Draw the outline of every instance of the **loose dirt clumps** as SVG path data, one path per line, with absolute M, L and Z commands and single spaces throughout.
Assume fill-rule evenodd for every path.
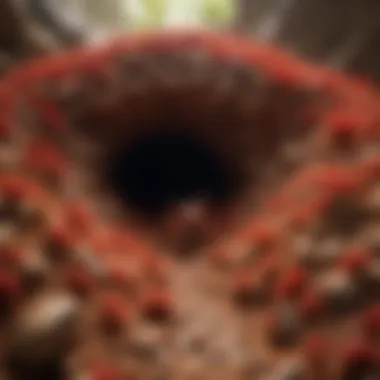
M 378 92 L 371 86 L 328 69 L 301 62 L 273 47 L 258 45 L 227 35 L 180 32 L 142 35 L 119 39 L 99 48 L 64 53 L 14 70 L 0 85 L 0 271 L 0 301 L 2 370 L 9 379 L 236 379 L 356 379 L 379 375 L 380 283 L 378 194 L 380 189 Z M 109 159 L 116 151 L 131 149 L 136 141 L 160 132 L 190 135 L 218 156 L 225 169 L 236 174 L 235 189 L 216 201 L 213 193 L 202 190 L 171 201 L 152 220 L 141 214 L 137 206 L 124 201 L 106 179 Z M 197 167 L 189 165 L 189 175 L 175 177 L 195 181 Z M 166 189 L 179 184 L 169 176 L 165 183 Z M 164 165 L 174 170 L 175 156 Z M 140 190 L 153 194 L 158 190 L 154 187 Z

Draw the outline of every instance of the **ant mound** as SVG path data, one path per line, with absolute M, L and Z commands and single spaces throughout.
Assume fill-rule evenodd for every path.
M 380 177 L 378 92 L 370 85 L 331 70 L 300 61 L 271 46 L 258 46 L 238 37 L 208 33 L 177 32 L 148 34 L 123 38 L 97 48 L 67 52 L 26 65 L 11 72 L 0 85 L 0 193 L 1 197 L 0 298 L 2 372 L 11 379 L 74 379 L 86 376 L 91 379 L 254 379 L 356 379 L 379 375 L 380 311 L 380 239 Z

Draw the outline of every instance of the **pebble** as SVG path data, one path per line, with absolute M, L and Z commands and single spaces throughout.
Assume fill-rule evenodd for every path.
M 357 291 L 349 274 L 342 270 L 336 270 L 334 269 L 320 276 L 316 282 L 316 292 L 321 295 L 324 304 L 327 310 L 334 313 L 340 313 L 348 311 L 355 306 Z
M 155 328 L 148 326 L 143 326 L 132 330 L 129 340 L 130 341 L 129 348 L 130 352 L 136 357 L 142 359 L 154 359 L 157 355 L 158 346 L 161 340 L 161 335 L 159 330 Z
M 64 294 L 51 294 L 49 295 L 41 296 L 33 300 L 22 309 L 15 322 L 15 332 L 11 346 L 12 354 L 16 356 L 21 362 L 36 361 L 45 361 L 51 358 L 59 357 L 64 354 L 75 340 L 76 330 L 76 323 L 79 311 L 79 305 L 75 299 L 68 295 Z

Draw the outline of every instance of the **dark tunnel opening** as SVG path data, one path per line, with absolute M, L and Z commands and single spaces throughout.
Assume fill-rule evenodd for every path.
M 189 199 L 200 198 L 208 201 L 215 206 L 222 205 L 234 197 L 241 183 L 237 168 L 233 167 L 215 151 L 194 136 L 175 131 L 160 131 L 140 138 L 131 145 L 117 150 L 113 152 L 106 164 L 106 177 L 107 185 L 113 190 L 114 194 L 133 210 L 150 219 L 160 217 L 165 210 L 172 205 Z

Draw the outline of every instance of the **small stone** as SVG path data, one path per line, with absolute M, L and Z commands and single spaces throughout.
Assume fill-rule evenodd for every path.
M 135 357 L 142 359 L 154 359 L 158 354 L 158 346 L 161 339 L 161 335 L 158 330 L 148 326 L 143 326 L 140 328 L 134 329 L 131 333 L 129 340 L 130 341 L 129 350 Z
M 332 270 L 329 272 L 324 274 L 317 279 L 316 284 L 316 292 L 321 295 L 326 310 L 332 312 L 333 314 L 338 313 L 343 313 L 352 310 L 357 304 L 357 290 L 349 274 L 341 270 Z
M 79 312 L 79 305 L 75 299 L 65 294 L 51 294 L 34 299 L 22 309 L 15 321 L 15 334 L 11 346 L 11 353 L 23 363 L 38 362 L 44 362 L 64 355 L 75 341 L 76 333 L 76 324 Z

